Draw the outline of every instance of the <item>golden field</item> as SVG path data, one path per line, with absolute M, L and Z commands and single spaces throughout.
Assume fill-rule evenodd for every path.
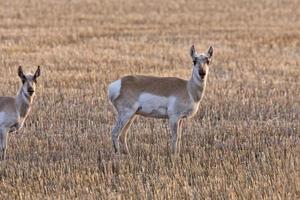
M 17 73 L 17 66 L 23 65 L 25 71 L 33 71 L 41 64 L 42 74 L 38 82 L 38 89 L 33 108 L 22 130 L 9 136 L 7 160 L 0 163 L 0 199 L 212 199 L 300 199 L 300 17 L 300 5 L 298 0 L 269 0 L 253 1 L 241 0 L 177 1 L 99 0 L 28 0 L 2 1 L 0 7 L 0 95 L 15 95 L 20 83 Z M 180 155 L 175 157 L 170 154 L 170 135 L 167 121 L 138 117 L 129 132 L 128 144 L 131 155 L 114 156 L 110 135 L 115 119 L 114 111 L 107 99 L 107 85 L 125 74 L 148 74 L 160 76 L 177 76 L 188 79 L 191 73 L 192 62 L 188 52 L 192 43 L 200 53 L 212 45 L 215 50 L 205 94 L 196 117 L 184 121 Z

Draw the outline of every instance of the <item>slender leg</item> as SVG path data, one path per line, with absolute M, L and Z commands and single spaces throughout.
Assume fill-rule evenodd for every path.
M 115 126 L 112 131 L 112 136 L 113 146 L 116 153 L 119 153 L 120 151 L 119 142 L 119 138 L 120 134 L 124 128 L 132 118 L 134 114 L 125 114 L 119 113 L 118 118 L 118 119 Z
M 178 132 L 177 130 L 178 134 L 178 138 L 177 151 L 179 154 L 181 147 L 181 143 L 182 129 L 183 119 L 179 119 Z
M 170 118 L 169 121 L 171 131 L 172 135 L 172 153 L 175 154 L 180 152 L 179 148 L 177 149 L 178 140 L 180 137 L 180 131 L 181 133 L 180 129 L 181 127 L 179 126 L 181 122 L 180 122 L 181 120 L 177 118 Z
M 125 154 L 129 154 L 129 152 L 127 144 L 127 137 L 128 131 L 131 125 L 134 120 L 135 116 L 133 115 L 128 121 L 124 128 L 123 129 L 120 134 L 120 140 L 124 147 L 123 151 L 124 151 Z
M 0 154 L 1 152 L 0 156 L 0 160 L 5 160 L 6 156 L 7 141 L 8 135 L 8 130 L 4 128 L 0 128 Z

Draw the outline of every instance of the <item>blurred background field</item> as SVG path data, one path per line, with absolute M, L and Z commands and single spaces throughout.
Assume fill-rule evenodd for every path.
M 8 1 L 0 0 L 0 95 L 15 95 L 20 83 L 16 73 L 18 65 L 23 65 L 26 71 L 32 71 L 41 64 L 42 72 L 33 109 L 24 128 L 19 132 L 10 135 L 7 161 L 0 163 L 0 199 L 42 199 L 55 197 L 65 199 L 265 199 L 300 199 L 300 84 L 300 3 L 296 0 L 267 0 L 255 1 L 241 0 L 177 1 L 99 0 L 24 0 Z M 215 55 L 209 75 L 206 93 L 196 118 L 185 120 L 182 138 L 182 151 L 178 159 L 170 156 L 170 137 L 166 121 L 139 117 L 130 129 L 128 142 L 131 157 L 123 156 L 116 158 L 112 152 L 110 133 L 115 117 L 112 107 L 107 100 L 107 84 L 126 74 L 148 74 L 160 76 L 177 76 L 189 79 L 192 64 L 188 51 L 193 43 L 200 53 L 212 45 L 215 49 Z

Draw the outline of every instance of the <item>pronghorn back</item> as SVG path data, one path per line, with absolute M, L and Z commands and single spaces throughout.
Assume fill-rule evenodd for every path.
M 11 97 L 0 97 L 0 112 L 15 112 L 16 110 L 15 98 Z
M 114 82 L 110 85 L 109 90 L 109 94 L 111 101 L 118 101 L 118 99 L 128 99 L 137 100 L 141 94 L 146 93 L 164 97 L 175 96 L 188 96 L 181 93 L 186 93 L 187 81 L 176 77 L 157 77 L 153 76 L 135 75 L 130 75 L 121 78 L 121 79 Z

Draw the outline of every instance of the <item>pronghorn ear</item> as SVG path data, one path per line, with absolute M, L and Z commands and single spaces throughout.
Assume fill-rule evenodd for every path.
M 21 79 L 23 83 L 26 79 L 26 78 L 23 72 L 22 66 L 19 66 L 18 71 L 18 75 Z
M 213 48 L 214 47 L 210 46 L 207 52 L 208 59 L 209 57 L 210 59 L 213 55 Z
M 190 49 L 190 56 L 194 59 L 196 56 L 196 51 L 194 45 L 192 45 Z
M 39 65 L 34 75 L 34 80 L 35 80 L 39 77 L 41 73 L 40 67 Z

